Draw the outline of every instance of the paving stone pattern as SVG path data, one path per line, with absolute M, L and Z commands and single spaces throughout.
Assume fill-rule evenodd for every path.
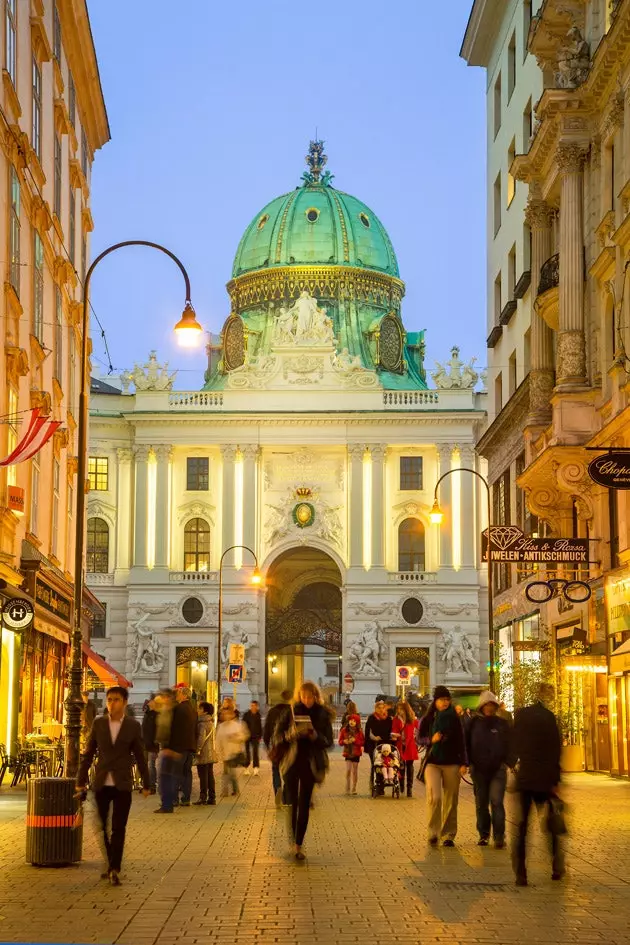
M 368 763 L 362 760 L 359 774 L 363 796 L 344 797 L 342 759 L 333 755 L 330 777 L 317 795 L 305 846 L 307 861 L 301 865 L 288 855 L 286 812 L 274 809 L 269 766 L 264 763 L 259 777 L 243 777 L 241 797 L 222 800 L 217 806 L 179 809 L 173 816 L 154 816 L 155 798 L 135 797 L 129 824 L 122 887 L 113 888 L 98 878 L 103 865 L 94 828 L 86 824 L 83 862 L 71 868 L 35 868 L 24 864 L 24 791 L 0 788 L 0 942 L 69 943 L 120 943 L 124 945 L 273 945 L 368 945 L 390 943 L 422 945 L 525 945 L 567 943 L 628 945 L 630 938 L 630 783 L 592 774 L 568 777 L 564 795 L 571 809 L 567 877 L 560 883 L 551 881 L 546 839 L 533 823 L 528 889 L 514 887 L 508 851 L 477 847 L 471 788 L 464 787 L 460 807 L 460 828 L 455 849 L 426 848 L 424 788 L 416 789 L 413 800 L 367 797 Z

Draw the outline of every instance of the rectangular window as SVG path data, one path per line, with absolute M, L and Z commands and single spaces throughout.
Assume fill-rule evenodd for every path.
M 85 281 L 87 267 L 87 239 L 85 235 L 82 236 L 81 251 L 81 280 L 84 285 Z
M 619 523 L 617 490 L 612 489 L 608 489 L 609 519 L 610 564 L 611 569 L 615 568 L 619 566 Z
M 72 128 L 75 129 L 76 119 L 76 90 L 72 74 L 69 70 L 68 79 L 68 105 L 69 117 Z
M 29 529 L 31 534 L 38 536 L 38 505 L 39 491 L 40 469 L 39 458 L 37 453 L 31 461 L 31 485 L 30 508 L 30 520 Z
M 531 360 L 531 329 L 527 329 L 523 337 L 523 377 L 526 377 L 530 370 Z
M 510 250 L 508 257 L 508 289 L 507 294 L 508 300 L 514 299 L 514 291 L 516 283 L 516 244 L 514 244 Z
M 84 130 L 82 130 L 81 141 L 81 164 L 83 173 L 87 180 L 88 174 L 88 147 L 87 138 Z
M 62 177 L 62 144 L 59 135 L 55 133 L 54 144 L 54 182 L 53 209 L 58 219 L 61 220 L 61 199 Z
M 73 521 L 73 514 L 74 492 L 73 487 L 68 483 L 67 490 L 67 521 L 66 544 L 66 551 L 65 566 L 67 570 L 71 569 Z
M 525 272 L 530 270 L 531 264 L 532 234 L 529 226 L 526 222 L 523 227 L 523 258 L 522 271 Z
M 404 456 L 400 458 L 400 491 L 423 490 L 423 462 L 422 457 L 414 456 Z
M 493 190 L 493 199 L 494 205 L 493 209 L 494 217 L 494 234 L 495 238 L 501 228 L 501 174 L 499 173 L 495 180 Z
M 61 39 L 61 24 L 56 2 L 53 5 L 53 54 L 59 64 L 61 63 L 61 48 L 62 44 Z
M 611 210 L 615 210 L 616 206 L 615 168 L 615 150 L 614 141 L 612 141 L 607 149 L 609 186 L 610 195 L 609 202 L 609 206 Z
M 528 54 L 528 40 L 532 17 L 532 0 L 524 0 L 523 7 L 523 60 L 525 60 Z
M 91 639 L 105 639 L 107 636 L 107 604 L 102 604 L 103 609 L 103 613 L 94 616 L 90 635 Z
M 8 398 L 7 449 L 7 455 L 10 455 L 16 447 L 18 442 L 18 393 L 12 386 L 8 386 Z M 17 485 L 17 465 L 12 465 L 7 468 L 7 485 Z
M 69 327 L 68 340 L 68 408 L 76 418 L 77 415 L 75 402 L 76 386 L 76 344 L 74 328 L 71 324 Z
M 34 232 L 34 258 L 33 277 L 34 281 L 33 286 L 33 334 L 41 344 L 43 344 L 44 334 L 44 251 L 42 239 L 37 231 Z
M 63 303 L 61 290 L 56 285 L 55 290 L 55 327 L 54 350 L 54 375 L 60 386 L 63 386 Z
M 517 368 L 516 351 L 513 351 L 509 359 L 508 391 L 510 398 L 515 393 L 517 385 Z
M 42 81 L 41 70 L 36 58 L 33 56 L 32 97 L 32 147 L 39 161 L 41 162 L 41 127 L 42 105 Z
M 532 101 L 531 96 L 523 112 L 523 147 L 522 149 L 524 154 L 528 152 L 533 132 L 533 118 Z
M 493 96 L 493 111 L 494 133 L 495 139 L 501 127 L 502 116 L 501 79 L 500 72 L 495 82 Z
M 98 457 L 90 456 L 88 459 L 88 475 L 90 491 L 108 491 L 108 457 Z
M 75 265 L 76 243 L 76 194 L 74 188 L 71 186 L 69 198 L 69 255 L 73 268 Z
M 20 261 L 20 188 L 19 179 L 15 167 L 11 164 L 10 179 L 10 217 L 9 230 L 10 282 L 19 298 L 20 292 L 20 276 L 21 272 Z
M 492 486 L 493 509 L 493 525 L 509 525 L 511 516 L 510 507 L 511 498 L 510 493 L 510 472 L 509 467 Z M 510 586 L 510 565 L 501 563 L 495 566 L 496 586 L 497 590 L 503 590 Z
M 500 272 L 496 278 L 494 284 L 494 324 L 499 326 L 502 307 L 502 276 Z
M 5 65 L 14 87 L 16 86 L 16 32 L 17 0 L 6 0 L 5 11 Z
M 508 102 L 511 98 L 516 84 L 516 37 L 513 33 L 508 48 Z
M 209 459 L 206 457 L 187 457 L 187 491 L 209 491 Z
M 507 163 L 507 206 L 509 207 L 513 201 L 516 191 L 516 181 L 511 172 L 511 167 L 515 159 L 516 154 L 515 143 L 515 139 L 513 139 L 508 150 Z
M 51 552 L 56 558 L 58 550 L 59 514 L 60 484 L 60 465 L 56 458 L 53 462 L 53 486 L 52 509 L 51 547 Z
M 502 375 L 500 371 L 495 379 L 494 386 L 494 402 L 495 415 L 499 414 L 502 408 Z

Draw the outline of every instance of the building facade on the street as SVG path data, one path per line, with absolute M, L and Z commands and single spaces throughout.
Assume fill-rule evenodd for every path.
M 474 475 L 450 475 L 439 490 L 447 521 L 441 528 L 428 520 L 438 473 L 461 465 L 475 467 L 474 442 L 485 419 L 485 394 L 474 391 L 478 375 L 453 352 L 434 373 L 436 388 L 427 389 L 423 332 L 406 332 L 400 315 L 404 289 L 391 241 L 381 222 L 365 204 L 331 186 L 321 142 L 312 142 L 301 186 L 266 205 L 248 226 L 238 248 L 228 289 L 231 311 L 217 344 L 209 344 L 205 389 L 201 391 L 172 391 L 172 380 L 154 355 L 119 382 L 94 380 L 91 400 L 90 461 L 94 482 L 88 500 L 88 584 L 108 608 L 103 640 L 93 641 L 101 654 L 133 680 L 135 702 L 160 685 L 187 680 L 200 696 L 216 696 L 219 578 L 222 555 L 233 545 L 246 546 L 226 553 L 223 564 L 222 657 L 228 658 L 230 643 L 244 643 L 247 678 L 238 695 L 273 702 L 283 689 L 313 677 L 335 702 L 346 684 L 365 711 L 378 693 L 395 693 L 398 666 L 411 666 L 414 687 L 424 693 L 438 680 L 474 689 L 486 675 L 487 648 L 476 536 L 483 526 Z M 264 578 L 263 588 L 251 586 L 254 551 Z
M 535 579 L 576 577 L 588 583 L 592 594 L 585 603 L 570 602 L 561 594 L 534 609 L 523 594 L 531 573 L 505 574 L 506 585 L 498 597 L 494 617 L 506 642 L 545 637 L 556 667 L 563 733 L 576 767 L 629 775 L 628 741 L 630 726 L 628 641 L 630 630 L 627 565 L 630 559 L 630 509 L 625 491 L 596 484 L 587 471 L 599 447 L 630 447 L 626 350 L 629 340 L 628 298 L 624 292 L 629 256 L 630 124 L 628 99 L 630 80 L 630 4 L 625 0 L 568 4 L 546 0 L 533 18 L 528 33 L 529 61 L 538 63 L 540 96 L 535 102 L 533 134 L 511 165 L 511 176 L 529 187 L 524 220 L 531 230 L 531 313 L 528 372 L 494 419 L 478 445 L 494 472 L 499 520 L 521 524 L 514 507 L 501 499 L 516 478 L 520 506 L 529 522 L 528 533 L 589 539 L 589 564 L 580 570 L 538 572 Z M 504 479 L 496 458 L 510 438 L 520 444 L 517 464 Z
M 80 313 L 81 286 L 88 262 L 92 218 L 90 210 L 90 177 L 94 152 L 109 140 L 109 130 L 85 0 L 32 0 L 5 0 L 0 19 L 2 74 L 0 177 L 0 239 L 4 252 L 3 356 L 0 360 L 0 411 L 5 419 L 0 440 L 3 459 L 12 452 L 25 430 L 32 407 L 63 423 L 49 443 L 29 461 L 0 469 L 0 600 L 25 596 L 35 606 L 34 624 L 20 632 L 3 623 L 0 659 L 0 742 L 13 752 L 20 737 L 43 726 L 58 735 L 62 719 L 67 648 L 72 619 L 76 493 L 76 436 L 81 344 Z

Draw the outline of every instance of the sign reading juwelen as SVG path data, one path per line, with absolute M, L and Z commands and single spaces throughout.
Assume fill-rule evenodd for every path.
M 491 558 L 494 563 L 528 563 L 547 564 L 551 563 L 568 564 L 588 564 L 589 539 L 565 538 L 535 538 L 526 536 L 518 526 L 492 526 Z M 482 533 L 482 561 L 488 561 L 488 529 Z
M 591 479 L 599 485 L 616 490 L 630 490 L 630 451 L 612 450 L 606 454 L 595 458 L 589 463 L 588 472 Z
M 606 578 L 605 593 L 610 660 L 609 667 L 611 673 L 630 671 L 630 569 L 618 576 Z

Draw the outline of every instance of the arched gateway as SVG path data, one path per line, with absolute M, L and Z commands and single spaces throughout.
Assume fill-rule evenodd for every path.
M 342 616 L 341 574 L 336 562 L 325 552 L 316 548 L 300 546 L 281 553 L 269 567 L 266 578 L 267 590 L 265 625 L 266 681 L 265 686 L 268 702 L 272 704 L 279 701 L 283 689 L 293 690 L 305 679 L 312 679 L 320 686 L 328 702 L 338 703 L 341 691 Z

